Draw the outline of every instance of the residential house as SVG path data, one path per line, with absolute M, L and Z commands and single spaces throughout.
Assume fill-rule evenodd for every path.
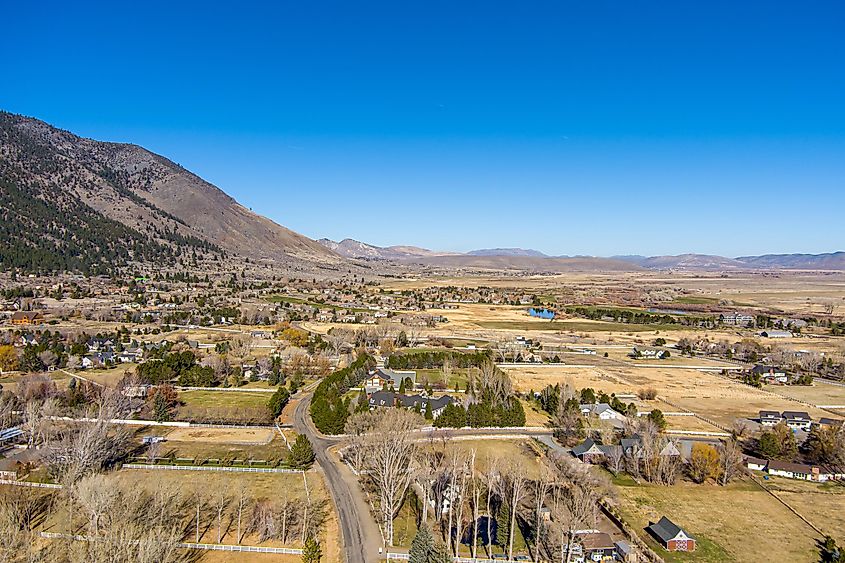
M 622 414 L 616 411 L 606 403 L 598 403 L 592 404 L 586 403 L 588 404 L 581 404 L 580 406 L 582 414 L 587 415 L 595 415 L 601 420 L 619 420 L 623 421 L 627 418 Z
M 766 426 L 774 426 L 780 422 L 781 422 L 782 418 L 781 414 L 777 411 L 760 410 L 759 413 L 759 421 L 761 425 Z
M 803 411 L 783 411 L 782 416 L 788 427 L 794 430 L 802 430 L 809 431 L 812 424 L 812 419 L 808 413 Z
M 753 326 L 755 323 L 755 319 L 752 315 L 737 313 L 727 313 L 719 316 L 720 323 L 727 325 L 740 326 Z
M 37 311 L 16 311 L 11 317 L 11 323 L 14 325 L 29 325 L 36 324 L 43 321 L 43 315 Z
M 843 422 L 845 422 L 841 419 L 836 419 L 825 417 L 821 417 L 818 422 L 818 426 L 823 427 L 831 427 L 840 428 L 843 426 Z
M 764 471 L 768 462 L 767 460 L 750 456 L 745 456 L 745 463 L 747 468 L 753 470 L 760 471 Z
M 414 385 L 408 390 L 412 390 L 416 383 L 416 372 L 409 370 L 393 370 L 385 368 L 377 368 L 368 374 L 368 378 L 365 381 L 363 386 L 368 394 L 392 386 L 395 390 L 399 390 L 402 385 L 402 381 L 409 380 Z
M 369 405 L 371 410 L 378 408 L 401 406 L 408 409 L 419 410 L 420 413 L 425 413 L 429 404 L 434 419 L 440 416 L 447 405 L 455 401 L 451 396 L 445 395 L 437 398 L 424 396 L 419 394 L 415 395 L 405 395 L 388 391 L 378 391 L 369 395 Z
M 584 559 L 596 562 L 614 559 L 616 554 L 616 547 L 612 539 L 609 534 L 603 532 L 584 533 L 578 536 L 578 538 L 583 550 Z
M 677 551 L 690 552 L 695 550 L 696 546 L 696 540 L 692 535 L 687 533 L 681 528 L 664 516 L 658 522 L 650 524 L 647 529 L 661 544 L 667 551 Z
M 668 351 L 657 349 L 651 349 L 634 347 L 629 355 L 630 357 L 640 359 L 638 358 L 649 359 L 663 359 L 670 356 Z
M 602 445 L 596 443 L 593 439 L 587 438 L 581 443 L 572 448 L 572 454 L 585 463 L 600 463 L 605 457 L 605 452 Z
M 141 384 L 137 385 L 125 385 L 121 391 L 122 395 L 128 398 L 136 398 L 143 399 L 147 397 L 153 386 L 148 384 Z
M 788 382 L 788 374 L 783 369 L 772 366 L 760 365 L 755 365 L 751 370 L 752 374 L 760 376 L 761 380 L 768 383 L 782 383 L 784 384 Z
M 771 475 L 795 479 L 811 481 L 819 481 L 820 468 L 815 466 L 808 465 L 777 460 L 770 460 L 766 467 L 766 472 Z

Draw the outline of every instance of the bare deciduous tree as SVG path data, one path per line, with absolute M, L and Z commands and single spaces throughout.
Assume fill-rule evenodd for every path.
M 376 491 L 383 528 L 388 545 L 392 546 L 394 538 L 393 521 L 401 506 L 413 476 L 412 465 L 417 452 L 417 446 L 410 431 L 421 424 L 422 420 L 418 415 L 404 409 L 381 409 L 379 421 L 370 433 L 366 434 L 365 457 L 366 476 Z

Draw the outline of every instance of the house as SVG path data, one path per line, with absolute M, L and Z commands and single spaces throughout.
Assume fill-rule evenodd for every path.
M 823 427 L 833 427 L 840 428 L 843 426 L 843 422 L 845 422 L 841 419 L 836 419 L 824 417 L 821 417 L 818 422 L 818 426 Z
M 572 448 L 572 454 L 585 463 L 599 463 L 605 458 L 605 452 L 600 445 L 593 440 L 588 438 L 581 443 Z
M 420 413 L 425 413 L 430 405 L 433 418 L 437 419 L 449 403 L 455 402 L 451 396 L 445 395 L 438 398 L 419 395 L 405 395 L 388 391 L 378 391 L 369 395 L 368 399 L 370 410 L 378 408 L 401 406 L 408 409 L 419 410 Z
M 827 467 L 813 466 L 804 464 L 787 462 L 776 460 L 768 460 L 765 471 L 770 475 L 794 479 L 810 481 L 822 482 L 845 479 L 845 472 L 841 469 L 836 470 Z
M 651 359 L 663 359 L 669 357 L 669 352 L 664 350 L 656 349 L 643 349 L 636 347 L 634 347 L 629 355 L 630 357 L 640 359 L 638 358 Z
M 612 408 L 608 403 L 597 403 L 595 404 L 581 404 L 581 413 L 587 415 L 591 414 L 596 416 L 601 420 L 610 420 L 615 419 L 624 421 L 626 417 Z
M 759 375 L 762 380 L 769 382 L 788 383 L 788 374 L 780 368 L 777 368 L 773 366 L 759 365 L 755 365 L 751 370 L 751 374 Z
M 148 384 L 141 384 L 139 385 L 127 385 L 121 390 L 122 396 L 129 398 L 138 398 L 143 399 L 147 397 L 149 393 L 153 386 Z
M 761 425 L 766 426 L 774 426 L 779 423 L 782 419 L 781 414 L 777 411 L 760 410 L 759 413 L 759 421 Z
M 690 552 L 695 550 L 696 546 L 696 539 L 664 516 L 658 522 L 650 524 L 647 529 L 661 544 L 667 551 L 679 551 Z
M 719 320 L 722 324 L 738 326 L 751 326 L 755 323 L 755 319 L 752 315 L 737 313 L 729 313 L 720 315 Z
M 820 472 L 820 468 L 808 465 L 777 460 L 770 460 L 767 465 L 766 472 L 770 475 L 778 476 L 795 479 L 811 481 L 819 481 L 818 476 Z
M 365 381 L 363 386 L 368 394 L 382 389 L 392 387 L 397 390 L 402 386 L 402 381 L 410 380 L 412 390 L 416 383 L 416 372 L 409 370 L 393 370 L 385 368 L 377 368 L 368 374 L 368 378 Z
M 615 410 L 606 403 L 598 403 L 594 404 L 581 404 L 580 409 L 583 416 L 596 416 L 599 420 L 610 421 L 615 427 L 622 428 L 626 419 L 625 415 L 622 414 Z
M 750 456 L 745 456 L 745 463 L 747 468 L 753 470 L 760 471 L 764 471 L 768 462 L 767 460 Z
M 766 330 L 759 333 L 760 336 L 766 338 L 789 338 L 793 337 L 793 333 L 789 331 L 777 330 Z
M 31 325 L 43 321 L 43 316 L 40 312 L 34 311 L 16 311 L 11 317 L 11 323 L 14 325 Z
M 616 547 L 612 539 L 609 534 L 602 532 L 596 532 L 582 534 L 578 536 L 579 541 L 583 549 L 583 553 L 586 560 L 598 562 L 604 561 L 606 558 L 611 559 L 615 558 L 616 551 Z
M 803 411 L 783 411 L 782 416 L 788 427 L 794 430 L 804 430 L 809 431 L 812 424 L 812 420 L 809 414 Z

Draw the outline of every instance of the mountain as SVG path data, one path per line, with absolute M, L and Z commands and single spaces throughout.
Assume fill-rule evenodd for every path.
M 701 271 L 717 271 L 743 269 L 748 269 L 748 265 L 734 259 L 714 255 L 692 254 L 683 254 L 674 256 L 654 256 L 648 257 L 636 255 L 618 256 L 613 258 L 649 269 L 664 270 L 671 269 Z
M 643 270 L 640 266 L 623 261 L 596 257 L 560 257 L 510 256 L 477 256 L 466 254 L 453 254 L 451 255 L 435 255 L 416 258 L 409 263 L 444 269 L 453 269 L 476 271 L 515 271 L 533 273 L 552 273 L 596 271 L 597 272 L 634 271 Z
M 348 238 L 337 242 L 324 238 L 317 241 L 317 242 L 343 257 L 354 259 L 399 261 L 407 259 L 445 254 L 449 253 L 437 253 L 430 250 L 413 246 L 399 246 L 379 247 Z
M 747 267 L 773 269 L 833 270 L 845 270 L 845 252 L 839 251 L 834 253 L 816 254 L 771 254 L 759 256 L 747 256 L 739 257 L 735 259 Z
M 294 263 L 342 264 L 342 258 L 316 242 L 249 210 L 221 190 L 168 159 L 133 144 L 102 142 L 80 137 L 32 118 L 0 111 L 0 198 L 3 204 L 3 226 L 0 232 L 0 263 L 28 269 L 73 269 L 88 272 L 99 272 L 135 261 L 175 264 L 177 259 L 196 256 L 200 259 L 231 254 L 252 259 Z
M 474 256 L 498 256 L 521 257 L 531 257 L 544 258 L 549 256 L 539 251 L 531 249 L 513 248 L 494 248 L 492 249 L 481 249 L 468 252 L 467 255 Z

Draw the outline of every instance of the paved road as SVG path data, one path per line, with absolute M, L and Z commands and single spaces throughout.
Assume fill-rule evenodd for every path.
M 339 441 L 337 438 L 323 436 L 313 427 L 308 411 L 311 398 L 310 394 L 299 400 L 294 413 L 294 426 L 297 431 L 307 436 L 314 447 L 316 459 L 323 472 L 335 505 L 342 537 L 342 549 L 346 563 L 371 563 L 379 560 L 379 549 L 382 543 L 380 530 L 373 518 L 369 507 L 355 477 L 347 466 L 334 459 L 327 449 Z

